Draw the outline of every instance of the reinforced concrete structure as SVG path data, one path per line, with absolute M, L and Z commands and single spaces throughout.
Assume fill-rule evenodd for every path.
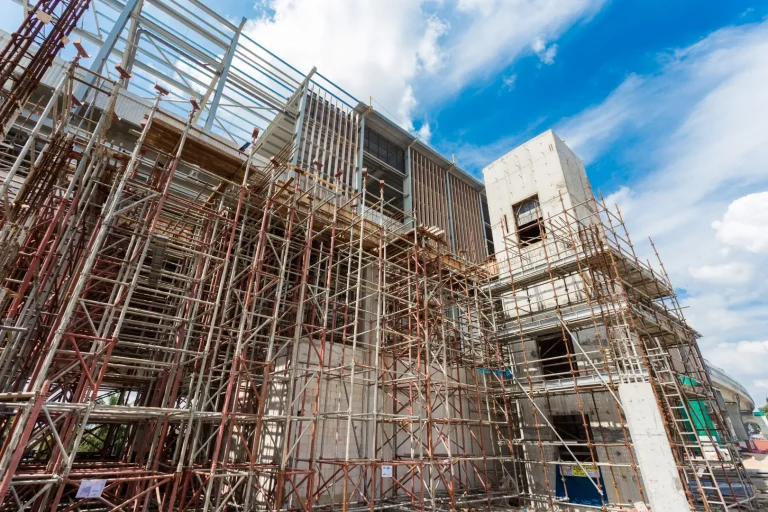
M 233 24 L 199 1 L 42 0 L 24 7 L 26 17 L 17 33 L 4 35 L 0 59 L 0 510 L 68 511 L 81 510 L 484 510 L 522 506 L 544 510 L 758 510 L 690 329 L 682 317 L 669 280 L 636 258 L 621 218 L 594 201 L 579 161 L 549 132 L 485 169 L 491 198 L 480 183 L 379 113 L 354 99 L 315 70 L 303 75 Z
M 686 324 L 672 286 L 660 260 L 656 269 L 638 257 L 619 211 L 613 211 L 593 196 L 582 162 L 551 130 L 520 146 L 484 169 L 493 235 L 497 251 L 498 276 L 491 289 L 503 312 L 497 330 L 510 377 L 515 383 L 507 395 L 520 411 L 515 433 L 516 473 L 526 477 L 520 484 L 521 496 L 550 510 L 579 504 L 620 509 L 641 502 L 664 511 L 721 510 L 751 506 L 754 495 L 739 457 L 733 433 L 696 343 L 697 333 Z
M 726 414 L 726 421 L 735 438 L 743 448 L 752 448 L 748 431 L 748 424 L 754 420 L 755 401 L 743 385 L 729 375 L 722 369 L 714 365 L 710 361 L 705 361 L 707 372 L 710 375 L 716 396 Z

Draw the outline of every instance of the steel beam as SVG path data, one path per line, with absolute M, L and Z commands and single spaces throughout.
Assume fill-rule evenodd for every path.
M 308 90 L 312 77 L 317 71 L 316 67 L 313 67 L 305 78 L 301 86 L 301 94 L 299 116 L 296 126 L 294 136 L 294 142 L 295 146 L 291 160 L 292 164 L 295 165 L 298 163 L 298 147 L 301 137 L 305 113 Z
M 116 19 L 112 28 L 100 48 L 90 67 L 90 72 L 85 79 L 89 84 L 93 84 L 97 77 L 102 71 L 109 57 L 134 10 L 140 10 L 144 0 L 127 0 L 126 4 Z M 79 84 L 76 94 L 79 100 L 83 99 L 88 88 L 88 84 Z
M 209 131 L 212 129 L 221 98 L 224 91 L 232 61 L 236 50 L 240 35 L 247 19 L 243 17 L 234 35 L 230 46 L 225 56 L 223 67 L 219 76 L 215 94 L 210 107 L 206 121 L 205 130 Z

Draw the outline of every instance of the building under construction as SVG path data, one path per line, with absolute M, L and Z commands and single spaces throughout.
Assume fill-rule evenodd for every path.
M 516 509 L 553 510 L 756 511 L 760 509 L 696 345 L 697 334 L 685 323 L 668 277 L 636 255 L 620 216 L 593 198 L 582 163 L 549 131 L 484 169 L 489 197 L 482 184 L 376 111 L 359 102 L 315 70 L 302 74 L 231 23 L 197 0 L 49 0 L 23 5 L 25 19 L 16 33 L 4 35 L 0 57 L 0 201 L 0 509 L 41 511 L 400 510 Z

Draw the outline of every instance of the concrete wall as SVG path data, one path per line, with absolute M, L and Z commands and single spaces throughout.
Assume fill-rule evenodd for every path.
M 549 130 L 513 150 L 483 169 L 488 201 L 490 220 L 493 227 L 494 241 L 498 252 L 504 247 L 500 224 L 506 214 L 508 223 L 513 222 L 512 206 L 535 195 L 538 196 L 544 218 L 558 214 L 593 197 L 583 164 L 553 131 Z M 588 216 L 588 210 L 582 210 L 579 215 L 583 217 Z
M 476 420 L 489 417 L 485 407 L 477 408 L 473 387 L 476 382 L 476 373 L 468 369 L 449 369 L 448 386 L 441 374 L 442 366 L 435 362 L 428 371 L 422 364 L 421 372 L 401 364 L 390 365 L 385 355 L 377 366 L 391 370 L 386 374 L 370 369 L 377 365 L 370 347 L 358 347 L 354 355 L 358 365 L 354 385 L 350 384 L 351 372 L 349 366 L 353 356 L 352 347 L 338 344 L 325 348 L 325 374 L 320 378 L 315 458 L 322 463 L 316 465 L 322 482 L 337 480 L 323 492 L 321 503 L 339 502 L 344 493 L 344 483 L 338 471 L 341 466 L 331 461 L 343 462 L 347 456 L 347 444 L 352 478 L 374 474 L 376 493 L 394 489 L 394 494 L 403 495 L 402 489 L 392 487 L 392 480 L 381 477 L 381 465 L 395 463 L 395 476 L 402 479 L 409 469 L 423 461 L 425 478 L 432 478 L 433 491 L 439 492 L 446 489 L 436 470 L 428 464 L 431 459 L 442 465 L 449 460 L 448 456 L 482 459 L 484 454 L 491 456 L 499 450 L 494 432 L 490 425 L 445 424 L 444 419 L 457 418 Z M 456 492 L 480 488 L 484 481 L 496 486 L 501 479 L 500 464 L 478 460 L 477 465 L 482 477 L 466 462 L 452 461 Z M 288 467 L 309 470 L 310 436 L 301 429 L 309 423 L 294 421 L 289 446 L 298 446 Z M 316 371 L 319 361 L 316 350 L 305 340 L 300 344 L 298 361 L 301 368 Z M 311 417 L 316 380 L 310 380 L 305 399 L 296 401 L 293 414 Z M 270 413 L 278 416 L 286 413 L 287 395 L 279 393 L 287 387 L 282 384 L 274 387 L 276 396 L 270 399 Z M 268 430 L 269 442 L 282 447 L 284 429 L 276 424 Z M 432 375 L 434 380 L 429 388 L 416 380 L 417 373 Z M 429 395 L 435 406 L 428 411 L 422 405 Z M 348 498 L 355 500 L 359 498 L 351 487 L 347 487 Z M 364 463 L 364 459 L 378 461 L 374 469 Z M 303 378 L 295 382 L 300 389 L 306 383 Z M 412 489 L 421 493 L 421 485 L 418 481 Z M 428 447 L 430 438 L 434 448 L 430 457 Z M 352 416 L 351 431 L 348 421 L 350 406 Z M 445 406 L 446 394 L 450 406 Z
M 542 414 L 551 423 L 553 416 L 570 414 L 581 415 L 582 410 L 588 417 L 593 436 L 593 442 L 612 444 L 608 446 L 595 447 L 596 462 L 627 465 L 623 467 L 602 467 L 600 471 L 605 483 L 606 499 L 612 503 L 629 503 L 640 500 L 639 483 L 634 471 L 630 467 L 632 460 L 626 444 L 627 438 L 616 401 L 595 378 L 595 373 L 586 356 L 577 349 L 573 359 L 579 372 L 579 386 L 583 388 L 578 397 L 573 391 L 574 381 L 572 377 L 545 381 L 542 375 L 539 350 L 534 339 L 529 339 L 524 342 L 512 343 L 515 354 L 514 372 L 520 382 L 526 385 L 526 391 L 531 392 L 527 385 L 530 376 L 534 394 L 546 385 L 551 391 L 550 397 L 535 397 L 535 402 L 541 412 L 537 411 L 528 399 L 520 399 L 522 437 L 528 441 L 538 441 L 539 437 L 546 443 L 560 443 L 553 431 L 542 418 Z M 541 495 L 555 495 L 556 481 L 556 469 L 559 453 L 557 446 L 545 446 L 542 450 L 527 443 L 524 449 L 526 459 L 537 462 L 527 465 L 529 492 Z M 605 328 L 586 327 L 572 333 L 597 368 L 604 374 L 604 358 L 600 351 L 600 338 L 605 345 Z M 558 395 L 556 389 L 564 390 L 570 388 L 570 392 Z M 574 510 L 579 508 L 571 505 L 560 509 Z M 615 370 L 609 355 L 608 362 L 610 370 Z M 543 456 L 547 463 L 545 468 L 540 462 Z
M 490 218 L 500 274 L 506 277 L 512 275 L 516 281 L 523 275 L 535 272 L 546 272 L 549 265 L 574 256 L 574 244 L 579 245 L 578 223 L 589 224 L 594 222 L 590 201 L 593 197 L 583 164 L 567 146 L 550 130 L 536 137 L 508 153 L 484 169 Z M 578 275 L 571 275 L 550 281 L 543 275 L 544 282 L 528 286 L 515 297 L 508 295 L 502 300 L 508 318 L 514 318 L 520 308 L 523 315 L 554 309 L 555 305 L 568 306 L 584 302 L 583 283 Z M 537 195 L 545 234 L 542 241 L 526 245 L 518 245 L 513 207 L 517 204 Z
M 484 169 L 490 216 L 502 279 L 515 281 L 514 291 L 503 293 L 501 297 L 510 332 L 506 339 L 506 353 L 516 377 L 535 399 L 519 398 L 521 431 L 524 441 L 528 492 L 545 500 L 539 505 L 542 510 L 552 510 L 546 496 L 555 497 L 557 467 L 560 461 L 559 440 L 548 422 L 558 415 L 587 415 L 594 443 L 605 445 L 594 447 L 593 453 L 605 485 L 604 492 L 607 503 L 628 505 L 642 500 L 642 478 L 631 466 L 635 461 L 623 415 L 615 399 L 602 382 L 618 374 L 621 355 L 615 342 L 609 344 L 606 338 L 617 338 L 614 327 L 609 334 L 605 327 L 595 323 L 587 298 L 590 290 L 577 272 L 576 252 L 581 250 L 579 228 L 596 223 L 592 193 L 582 161 L 551 131 L 547 131 L 513 150 Z M 544 377 L 537 336 L 563 334 L 557 312 L 558 308 L 574 340 L 572 361 L 578 372 L 577 376 L 567 375 L 557 379 Z M 513 206 L 536 195 L 545 231 L 542 240 L 527 245 L 518 243 Z M 573 504 L 555 504 L 555 510 L 577 510 L 586 508 Z

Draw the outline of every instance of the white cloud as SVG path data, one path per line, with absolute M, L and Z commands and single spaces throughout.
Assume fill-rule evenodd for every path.
M 768 191 L 746 195 L 732 202 L 728 207 L 722 220 L 714 221 L 712 225 L 716 232 L 716 238 L 721 242 L 726 245 L 745 249 L 753 253 L 768 252 Z
M 622 211 L 625 216 L 629 215 L 631 212 L 631 208 L 634 203 L 632 200 L 632 190 L 626 186 L 621 186 L 618 190 L 610 194 L 604 198 L 606 205 L 611 208 L 614 208 L 620 204 L 622 207 Z
M 517 75 L 516 74 L 512 74 L 512 75 L 502 77 L 503 88 L 507 90 L 512 90 L 514 87 L 517 79 Z
M 443 67 L 446 57 L 444 52 L 439 45 L 439 39 L 449 30 L 449 24 L 434 15 L 428 19 L 425 33 L 418 46 L 417 51 L 417 55 L 422 66 L 428 73 L 434 73 Z
M 397 109 L 397 116 L 404 128 L 410 131 L 413 131 L 413 125 L 411 119 L 411 114 L 412 112 L 418 104 L 413 92 L 413 87 L 409 84 L 407 84 L 403 92 L 403 96 Z
M 488 76 L 509 64 L 521 53 L 527 51 L 537 39 L 553 41 L 569 27 L 578 21 L 590 17 L 605 4 L 605 0 L 573 0 L 566 2 L 559 0 L 543 0 L 535 2 L 528 0 L 459 0 L 457 7 L 459 20 L 451 26 L 464 26 L 463 30 L 448 41 L 449 69 L 447 76 L 450 87 L 446 92 L 455 91 L 479 76 Z M 556 45 L 549 53 L 543 56 L 548 60 L 553 60 L 557 50 Z
M 765 365 L 768 360 L 768 341 L 742 341 L 728 343 L 719 343 L 708 348 L 708 358 L 712 364 L 723 369 L 732 376 L 739 375 L 742 384 L 749 389 L 752 397 L 756 402 L 756 408 L 763 404 L 764 394 L 757 394 L 763 389 L 768 388 L 768 380 L 765 380 Z
M 538 54 L 542 52 L 546 49 L 546 43 L 541 38 L 537 38 L 532 42 L 531 47 L 534 52 Z
M 695 267 L 690 267 L 688 272 L 696 279 L 720 284 L 737 283 L 743 283 L 749 281 L 753 273 L 753 268 L 751 264 L 739 262 L 731 262 L 717 265 L 706 265 Z
M 642 107 L 646 93 L 642 90 L 646 80 L 636 75 L 630 75 L 601 103 L 583 111 L 573 118 L 563 121 L 556 131 L 563 139 L 580 157 L 585 164 L 591 162 L 622 134 L 621 130 L 629 123 L 642 123 Z
M 424 122 L 416 132 L 417 136 L 424 141 L 427 142 L 431 139 L 432 133 L 430 125 L 428 122 Z
M 252 38 L 304 71 L 316 66 L 320 72 L 359 98 L 366 100 L 369 96 L 406 129 L 413 129 L 412 121 L 421 117 L 418 106 L 440 101 L 472 82 L 494 74 L 530 48 L 531 42 L 539 39 L 553 41 L 570 26 L 597 11 L 606 0 L 574 0 L 564 3 L 558 0 L 459 0 L 455 3 L 426 0 L 382 0 L 366 2 L 363 7 L 358 0 L 263 0 L 257 4 L 259 12 L 269 12 L 249 22 L 245 30 Z M 557 44 L 544 45 L 539 56 L 544 63 L 551 63 L 557 53 Z
M 373 97 L 375 101 L 407 123 L 417 102 L 413 93 L 412 83 L 418 74 L 436 72 L 443 64 L 445 56 L 439 45 L 440 39 L 448 29 L 448 25 L 435 15 L 427 16 L 422 8 L 422 2 L 409 0 L 389 0 L 385 2 L 369 2 L 363 9 L 357 0 L 275 0 L 268 4 L 273 14 L 249 21 L 244 30 L 255 40 L 305 72 L 316 66 L 321 73 L 360 98 Z
M 768 99 L 763 90 L 768 78 L 768 22 L 721 29 L 696 44 L 666 56 L 658 72 L 645 76 L 629 75 L 604 101 L 567 120 L 557 130 L 585 161 L 593 161 L 609 149 L 614 151 L 612 158 L 622 162 L 631 179 L 608 198 L 620 204 L 639 254 L 655 259 L 646 239 L 652 236 L 674 284 L 683 290 L 681 301 L 691 325 L 703 334 L 702 351 L 716 363 L 727 350 L 745 350 L 742 340 L 768 340 L 768 299 L 763 292 L 768 286 L 768 218 L 766 201 L 768 186 L 768 149 L 764 134 L 768 132 Z M 754 392 L 756 377 L 734 360 L 726 369 Z
M 540 38 L 537 38 L 532 42 L 531 47 L 534 52 L 544 64 L 549 65 L 554 63 L 554 58 L 556 55 L 558 47 L 556 43 L 548 46 L 544 40 Z

